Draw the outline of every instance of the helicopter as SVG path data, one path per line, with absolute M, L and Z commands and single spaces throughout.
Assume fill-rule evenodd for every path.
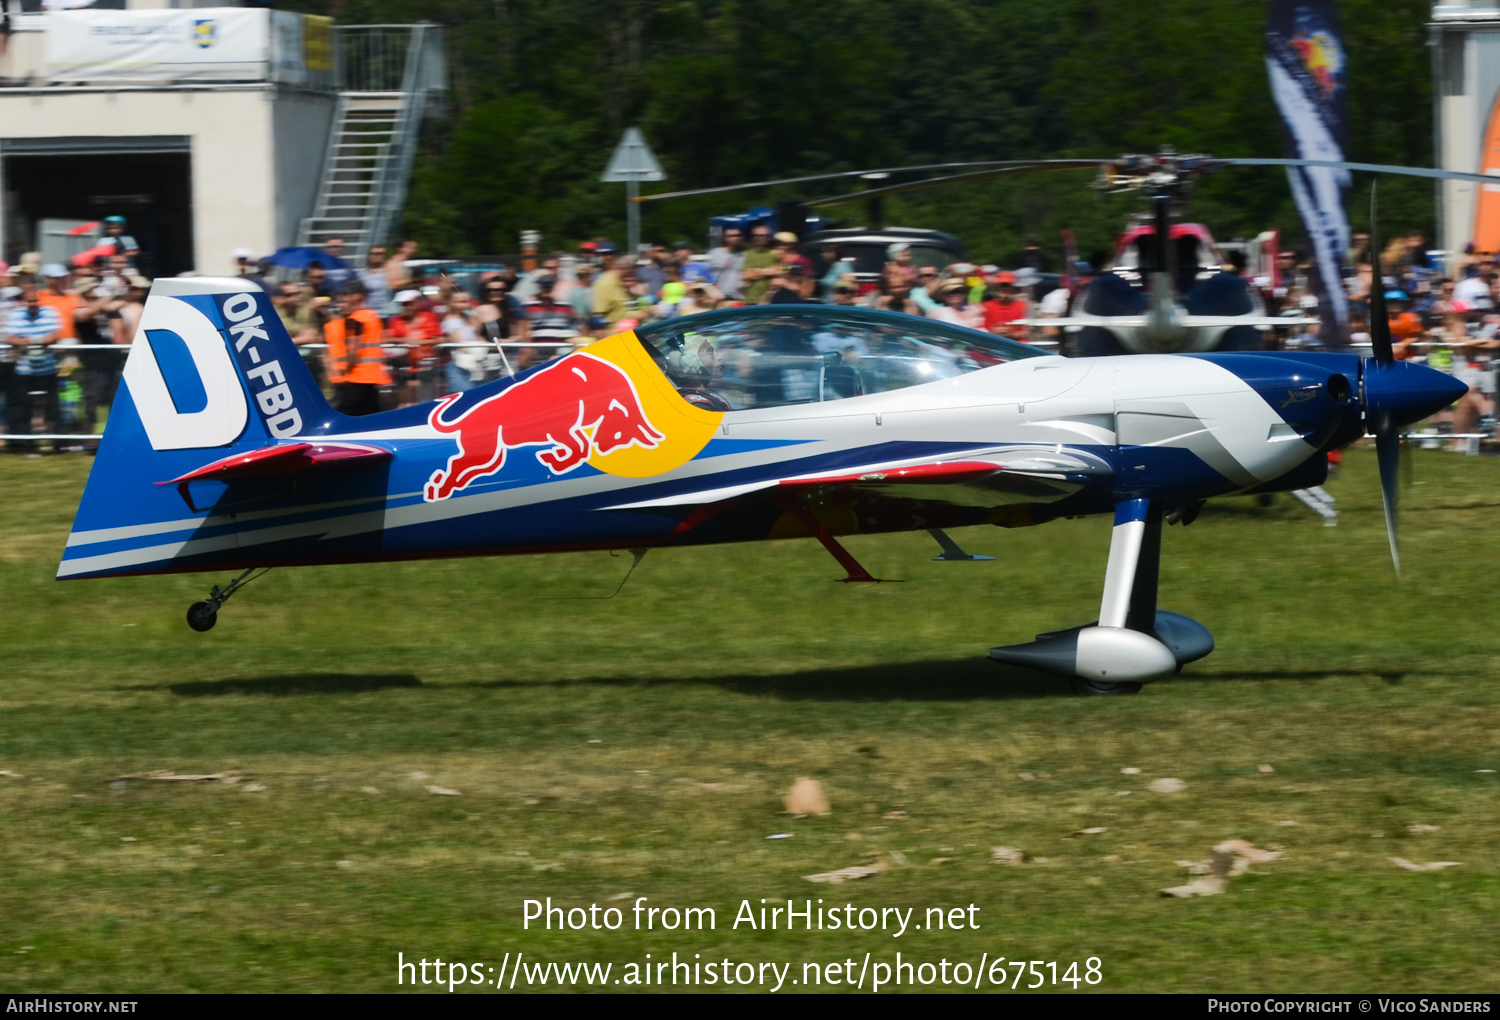
M 1108 194 L 1141 193 L 1148 198 L 1150 212 L 1131 224 L 1121 236 L 1111 263 L 1075 296 L 1071 316 L 1018 320 L 1018 325 L 1060 328 L 1075 334 L 1075 353 L 1085 356 L 1263 350 L 1262 332 L 1273 327 L 1311 323 L 1317 319 L 1268 315 L 1246 279 L 1229 268 L 1206 225 L 1176 220 L 1196 179 L 1232 167 L 1318 167 L 1496 184 L 1500 176 L 1379 164 L 1287 158 L 1220 158 L 1205 154 L 1179 154 L 1170 146 L 1151 154 L 1129 154 L 1103 159 L 1047 159 L 931 164 L 834 173 L 639 196 L 636 201 L 652 201 L 735 190 L 853 178 L 875 185 L 853 193 L 785 204 L 811 210 L 856 201 L 867 201 L 876 217 L 884 196 L 949 184 L 1017 174 L 1090 169 L 1097 173 L 1092 188 Z M 895 175 L 956 170 L 963 172 L 891 184 L 880 183 Z

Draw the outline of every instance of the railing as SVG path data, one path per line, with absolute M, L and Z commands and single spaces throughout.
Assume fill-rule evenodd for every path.
M 446 71 L 441 65 L 443 59 L 441 30 L 437 25 L 421 24 L 406 27 L 408 32 L 407 53 L 400 88 L 403 98 L 388 152 L 396 158 L 380 161 L 376 192 L 372 204 L 373 213 L 368 229 L 361 237 L 362 247 L 354 256 L 362 260 L 371 244 L 382 242 L 395 228 L 404 203 L 421 125 L 430 92 L 441 90 Z M 388 26 L 377 26 L 383 39 Z
M 542 351 L 546 356 L 524 367 L 531 368 L 574 348 L 572 341 L 538 341 L 454 342 L 445 341 L 431 344 L 383 343 L 389 365 L 409 368 L 407 372 L 399 372 L 391 390 L 399 391 L 404 383 L 416 383 L 416 403 L 430 401 L 454 392 L 446 372 L 448 364 L 432 357 L 412 369 L 404 363 L 412 349 L 457 349 L 484 350 L 488 356 L 477 380 L 471 374 L 464 389 L 514 375 L 522 369 L 521 360 L 527 350 Z M 0 441 L 41 441 L 74 443 L 97 442 L 102 434 L 68 432 L 30 433 L 17 434 L 0 431 Z M 132 344 L 54 344 L 50 349 L 58 358 L 77 351 L 110 351 L 127 356 Z M 78 425 L 83 406 L 71 407 L 59 397 L 60 425 Z M 328 348 L 327 344 L 313 343 L 298 346 L 305 360 Z M 29 393 L 33 403 L 47 391 Z
M 446 74 L 443 38 L 439 26 L 423 23 L 412 25 L 366 25 L 336 26 L 334 31 L 338 56 L 341 88 L 345 91 L 368 93 L 394 93 L 412 90 L 439 91 L 445 88 Z M 408 72 L 416 50 L 421 50 L 423 64 L 428 66 L 427 74 L 413 78 Z
M 409 83 L 425 93 L 428 105 L 440 102 L 446 87 L 446 50 L 441 27 L 428 24 L 409 25 L 334 25 L 332 30 L 336 72 L 334 87 L 340 90 L 368 93 L 399 93 L 408 86 L 408 68 L 414 42 L 420 42 L 422 74 Z M 6 84 L 47 83 L 46 15 L 39 13 L 16 13 L 12 3 L 11 33 L 7 54 L 0 58 L 0 81 Z M 331 86 L 323 82 L 306 82 L 303 87 L 325 89 Z

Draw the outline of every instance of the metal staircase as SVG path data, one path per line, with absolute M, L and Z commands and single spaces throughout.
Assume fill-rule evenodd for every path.
M 405 198 L 423 117 L 441 103 L 446 73 L 441 30 L 434 24 L 341 27 L 337 31 L 341 90 L 313 214 L 301 222 L 298 245 L 322 246 L 330 238 L 343 238 L 347 260 L 362 266 L 371 244 L 384 242 L 397 226 Z

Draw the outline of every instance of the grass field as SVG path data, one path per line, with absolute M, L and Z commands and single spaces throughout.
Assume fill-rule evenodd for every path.
M 838 567 L 811 541 L 652 552 L 617 599 L 602 602 L 629 562 L 603 554 L 276 570 L 231 600 L 212 633 L 191 633 L 182 616 L 217 574 L 62 583 L 51 580 L 90 461 L 83 456 L 0 460 L 0 767 L 0 847 L 0 991 L 397 991 L 397 955 L 500 967 L 508 952 L 533 961 L 624 963 L 666 958 L 791 963 L 787 991 L 809 962 L 989 960 L 1102 961 L 1101 991 L 1496 991 L 1500 876 L 1495 841 L 1500 770 L 1500 527 L 1500 462 L 1418 450 L 1404 518 L 1402 580 L 1391 575 L 1372 453 L 1355 452 L 1333 490 L 1344 516 L 1332 529 L 1286 499 L 1267 510 L 1233 499 L 1166 533 L 1161 604 L 1203 620 L 1220 643 L 1214 655 L 1133 698 L 1073 698 L 1060 681 L 1006 672 L 983 658 L 987 647 L 1094 618 L 1108 541 L 1106 519 L 958 533 L 961 543 L 999 562 L 942 564 L 925 534 L 852 539 L 848 546 L 891 585 L 840 585 Z M 766 931 L 730 928 L 741 900 L 882 908 L 978 906 L 978 930 Z M 1214 897 L 1175 901 L 1157 893 L 1189 878 L 1178 864 L 1231 837 L 1285 850 Z M 522 930 L 522 900 L 551 897 L 559 905 L 627 908 L 620 931 Z M 642 895 L 650 906 L 715 907 L 714 931 L 633 931 L 628 906 Z M 832 815 L 797 819 L 782 813 L 781 796 L 799 775 L 822 781 Z M 887 872 L 845 885 L 811 884 L 801 876 L 881 860 Z M 118 777 L 241 770 L 241 783 L 180 783 Z M 1463 864 L 1433 874 L 1401 871 L 1391 857 Z M 1033 856 L 1018 867 L 990 862 L 1000 844 Z M 1181 793 L 1152 793 L 1149 782 L 1178 777 Z

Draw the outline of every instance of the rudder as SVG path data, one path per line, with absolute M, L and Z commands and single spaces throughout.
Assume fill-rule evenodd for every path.
M 86 547 L 140 536 L 129 544 L 150 544 L 151 538 L 199 528 L 205 521 L 185 505 L 175 488 L 158 484 L 194 470 L 213 460 L 287 441 L 326 436 L 348 422 L 329 406 L 266 294 L 256 283 L 245 279 L 192 277 L 157 280 L 148 297 L 59 571 L 59 578 L 118 572 Z M 140 556 L 120 557 L 120 566 L 144 567 Z

